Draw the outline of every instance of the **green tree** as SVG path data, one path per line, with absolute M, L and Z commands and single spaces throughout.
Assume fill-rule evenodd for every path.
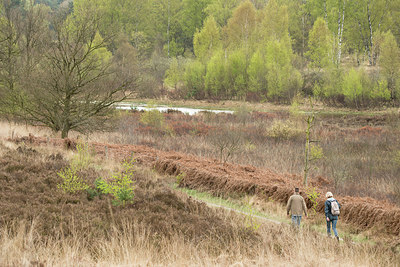
M 221 48 L 221 41 L 220 30 L 212 16 L 210 16 L 205 20 L 203 28 L 199 31 L 194 34 L 193 43 L 194 52 L 196 56 L 199 60 L 205 61 L 209 59 L 213 54 L 217 50 Z
M 362 81 L 361 72 L 356 70 L 357 69 L 352 68 L 344 77 L 342 90 L 345 97 L 345 100 L 349 103 L 353 105 L 357 108 L 359 108 L 362 95 L 363 95 L 363 86 Z
M 229 88 L 229 96 L 232 97 L 239 96 L 237 97 L 242 98 L 245 96 L 247 88 L 247 68 L 246 55 L 244 49 L 237 49 L 231 53 L 228 57 L 227 65 L 225 70 L 227 75 L 225 75 L 228 88 Z
M 266 6 L 261 13 L 261 22 L 257 30 L 258 39 L 261 45 L 269 41 L 279 41 L 285 44 L 287 49 L 291 49 L 291 44 L 289 34 L 289 24 L 288 11 L 287 6 L 283 5 L 279 5 L 276 0 L 270 0 Z
M 188 62 L 185 66 L 184 78 L 185 84 L 187 91 L 187 96 L 192 98 L 201 99 L 199 98 L 204 98 L 205 94 L 205 67 L 200 61 L 196 60 L 193 60 Z
M 256 10 L 253 4 L 248 0 L 243 2 L 233 11 L 233 15 L 229 20 L 224 30 L 226 34 L 226 46 L 229 46 L 233 48 L 237 48 L 243 46 L 248 48 L 252 34 L 255 29 L 256 21 Z
M 266 75 L 267 85 L 267 95 L 270 99 L 274 100 L 283 99 L 291 99 L 290 95 L 286 94 L 290 92 L 288 92 L 291 74 L 293 70 L 291 63 L 291 50 L 287 49 L 285 44 L 281 42 L 275 41 L 271 41 L 267 43 L 266 50 L 266 54 L 265 65 L 267 73 Z
M 399 98 L 398 93 L 400 70 L 400 50 L 398 46 L 395 38 L 389 30 L 384 36 L 384 40 L 381 47 L 380 57 L 379 64 L 382 70 L 382 72 L 387 81 L 387 86 L 391 94 L 391 99 L 395 99 Z
M 326 23 L 323 18 L 319 17 L 315 22 L 313 27 L 310 32 L 309 39 L 308 47 L 309 45 L 309 50 L 306 54 L 310 60 L 311 67 L 320 70 L 328 66 L 332 61 L 332 49 L 331 44 L 330 33 Z
M 248 89 L 250 92 L 259 93 L 265 93 L 265 90 L 267 86 L 266 81 L 266 70 L 264 62 L 264 57 L 260 50 L 257 50 L 252 56 L 247 70 L 248 78 Z
M 214 54 L 214 55 L 209 61 L 206 68 L 205 85 L 207 97 L 213 97 L 213 98 L 227 95 L 225 83 L 225 70 L 226 66 L 225 61 L 224 52 L 221 50 Z
M 227 24 L 228 20 L 232 15 L 233 10 L 240 4 L 241 0 L 212 0 L 209 4 L 205 9 L 205 11 L 209 16 L 213 16 L 220 27 L 224 26 Z
M 176 58 L 172 58 L 171 61 L 169 69 L 166 71 L 164 80 L 167 85 L 174 87 L 174 89 L 177 89 L 177 85 L 183 80 L 183 64 Z
M 207 16 L 205 9 L 212 0 L 183 0 L 183 6 L 182 11 L 183 15 L 180 21 L 183 30 L 183 34 L 184 38 L 182 38 L 184 43 L 184 47 L 188 49 L 193 47 L 193 41 L 194 41 L 193 37 L 196 31 L 202 27 L 203 23 Z
M 361 54 L 366 53 L 368 58 L 369 65 L 376 65 L 377 56 L 372 52 L 375 45 L 374 40 L 374 33 L 379 30 L 382 31 L 386 31 L 390 21 L 390 8 L 392 5 L 393 0 L 361 0 L 357 1 L 348 1 L 348 13 L 351 14 L 346 32 L 348 41 L 350 46 L 356 48 Z

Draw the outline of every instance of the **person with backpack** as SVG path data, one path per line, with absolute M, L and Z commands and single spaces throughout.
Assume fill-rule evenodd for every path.
M 339 242 L 339 238 L 338 233 L 336 227 L 340 212 L 341 207 L 339 203 L 336 199 L 333 198 L 333 194 L 331 192 L 327 192 L 326 195 L 327 200 L 325 202 L 325 215 L 327 223 L 327 233 L 329 238 L 331 235 L 331 224 L 335 237 Z
M 287 205 L 287 214 L 289 217 L 289 212 L 291 213 L 292 223 L 293 226 L 297 226 L 299 229 L 300 225 L 303 212 L 304 212 L 306 218 L 307 216 L 307 209 L 306 204 L 304 199 L 299 193 L 299 188 L 295 188 L 295 192 L 294 193 L 289 199 Z

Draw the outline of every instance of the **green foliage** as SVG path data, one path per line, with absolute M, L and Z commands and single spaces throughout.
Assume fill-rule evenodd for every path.
M 169 68 L 166 72 L 165 74 L 165 78 L 164 80 L 166 84 L 176 89 L 179 82 L 181 82 L 183 79 L 183 64 L 176 58 L 172 58 Z
M 77 173 L 77 169 L 71 166 L 64 169 L 58 172 L 57 174 L 63 181 L 63 182 L 57 185 L 57 187 L 67 193 L 76 194 L 74 193 L 88 189 L 89 187 Z
M 261 27 L 258 28 L 258 33 L 259 37 L 262 41 L 261 45 L 266 42 L 274 41 L 278 41 L 284 43 L 286 49 L 291 49 L 291 46 L 289 34 L 289 23 L 288 10 L 287 6 L 278 4 L 277 0 L 269 0 L 265 8 L 261 13 Z
M 193 45 L 194 53 L 199 60 L 203 61 L 208 60 L 212 56 L 214 52 L 220 49 L 222 44 L 221 41 L 220 30 L 215 21 L 213 16 L 211 16 L 206 19 L 202 29 L 194 34 Z
M 337 96 L 342 94 L 342 90 L 341 90 L 343 82 L 344 70 L 340 68 L 337 68 L 332 65 L 331 67 L 325 68 L 325 73 L 324 71 L 323 76 L 321 84 L 317 83 L 314 84 L 313 91 L 314 95 L 320 98 L 321 99 L 329 101 L 336 98 Z
M 56 0 L 12 1 L 4 6 L 0 16 L 0 81 L 0 108 L 2 113 L 28 116 L 20 110 L 26 103 L 30 109 L 41 107 L 44 111 L 38 119 L 37 112 L 28 118 L 37 123 L 45 121 L 55 131 L 61 131 L 64 138 L 71 129 L 83 131 L 93 113 L 86 111 L 89 103 L 103 103 L 115 89 L 105 90 L 101 86 L 112 88 L 112 82 L 134 80 L 138 83 L 123 89 L 138 90 L 140 97 L 158 97 L 163 83 L 176 89 L 176 96 L 193 98 L 270 100 L 288 103 L 301 88 L 308 95 L 316 96 L 327 103 L 361 107 L 371 104 L 375 105 L 391 100 L 395 103 L 400 97 L 400 50 L 398 43 L 399 22 L 400 6 L 397 1 L 373 0 L 348 1 L 240 0 L 89 0 L 76 0 L 69 3 L 71 8 L 64 14 L 60 13 L 56 20 L 50 20 L 47 15 L 51 9 L 36 3 L 45 3 L 53 8 L 57 6 Z M 72 92 L 72 102 L 64 106 L 56 105 L 57 110 L 52 109 L 53 105 L 48 97 L 38 99 L 42 95 L 49 96 L 56 92 L 62 92 L 53 99 L 62 99 L 63 103 L 70 102 L 60 96 L 69 95 L 68 88 L 85 89 L 80 93 Z M 365 68 L 366 62 L 371 66 L 365 73 L 348 73 L 355 67 Z M 97 119 L 101 120 L 110 104 L 107 100 Z M 68 119 L 66 114 L 74 114 L 79 104 L 79 119 L 74 118 Z M 56 67 L 42 71 L 42 66 L 58 66 L 63 69 L 58 72 Z M 104 83 L 109 73 L 116 73 L 110 79 L 110 85 Z M 33 83 L 30 75 L 24 74 L 25 70 L 36 75 Z M 47 110 L 58 119 L 48 118 Z M 105 93 L 104 98 L 99 96 L 100 91 Z M 24 17 L 32 19 L 21 22 Z M 49 82 L 54 77 L 58 82 Z M 20 100 L 24 105 L 15 105 Z M 93 128 L 98 123 L 89 123 Z M 303 78 L 307 83 L 303 89 Z
M 205 84 L 207 96 L 212 98 L 215 97 L 226 95 L 225 76 L 225 67 L 226 69 L 225 59 L 223 55 L 223 51 L 220 51 L 214 55 L 210 60 L 207 65 L 205 80 Z
M 232 48 L 247 47 L 250 45 L 250 39 L 255 28 L 256 22 L 256 11 L 254 5 L 248 0 L 241 3 L 233 12 L 232 17 L 229 19 L 225 29 L 227 36 L 227 46 Z
M 358 108 L 360 105 L 361 98 L 363 94 L 362 73 L 352 68 L 344 77 L 342 91 L 346 101 L 350 103 L 352 103 Z
M 233 10 L 240 4 L 241 0 L 212 0 L 214 1 L 210 1 L 209 5 L 206 7 L 205 11 L 209 16 L 213 16 L 220 27 L 226 25 L 228 20 L 232 15 Z
M 123 171 L 113 174 L 108 180 L 102 179 L 98 180 L 97 185 L 100 191 L 104 194 L 111 194 L 114 198 L 114 202 L 113 200 L 114 205 L 120 205 L 125 206 L 126 203 L 130 203 L 133 201 L 134 195 L 133 176 L 134 178 L 134 160 L 129 161 L 125 161 L 123 164 Z
M 275 100 L 283 99 L 286 100 L 290 100 L 296 93 L 302 84 L 301 75 L 291 66 L 292 53 L 291 49 L 287 47 L 287 43 L 283 42 L 272 41 L 267 43 L 266 50 L 266 54 L 265 65 L 266 69 L 267 93 L 268 98 Z
M 94 188 L 89 187 L 86 189 L 87 195 L 88 200 L 92 200 L 97 196 L 99 196 L 101 198 L 102 193 L 100 187 L 99 187 L 101 183 L 102 178 L 97 178 L 94 183 Z
M 322 147 L 318 144 L 311 144 L 310 147 L 310 160 L 316 160 L 320 159 L 324 157 L 324 153 Z
M 142 113 L 140 117 L 140 121 L 144 124 L 155 128 L 156 129 L 161 130 L 163 129 L 165 124 L 165 120 L 164 116 L 161 112 L 154 108 L 154 105 L 150 103 L 148 106 L 149 110 L 147 110 L 143 113 Z
M 306 54 L 309 58 L 311 62 L 310 64 L 312 68 L 316 68 L 320 70 L 321 69 L 326 67 L 332 63 L 332 57 L 331 55 L 332 51 L 330 33 L 326 23 L 323 18 L 319 17 L 315 22 L 313 27 L 310 33 L 308 47 L 309 45 L 309 50 Z
M 195 60 L 187 63 L 185 67 L 184 79 L 185 85 L 187 89 L 187 97 L 190 97 L 199 98 L 204 95 L 205 87 L 204 82 L 205 84 L 205 66 L 199 61 Z
M 376 84 L 373 87 L 370 93 L 370 95 L 371 99 L 379 101 L 387 101 L 391 99 L 391 93 L 388 87 L 388 83 L 387 80 L 378 80 Z
M 399 48 L 395 38 L 392 33 L 389 31 L 384 34 L 384 40 L 381 46 L 381 53 L 379 62 L 382 69 L 383 74 L 387 81 L 387 86 L 391 93 L 391 97 L 393 98 L 397 97 L 398 91 L 399 91 L 399 87 L 397 82 L 400 77 L 400 48 Z
M 104 41 L 102 37 L 99 32 L 96 32 L 93 42 L 92 46 L 98 46 L 99 48 L 94 51 L 92 56 L 96 59 L 95 60 L 99 62 L 99 64 L 108 64 L 112 57 L 112 53 L 103 45 Z M 90 49 L 90 47 L 87 48 Z
M 247 69 L 248 80 L 248 90 L 251 92 L 262 92 L 266 87 L 266 70 L 264 62 L 264 58 L 260 50 L 257 50 L 252 56 L 249 65 Z
M 89 186 L 85 182 L 81 176 L 79 176 L 78 172 L 88 167 L 92 160 L 89 150 L 89 146 L 82 143 L 78 143 L 76 147 L 78 152 L 73 155 L 70 164 L 70 166 L 65 168 L 56 174 L 62 179 L 62 183 L 58 184 L 57 187 L 67 193 L 73 194 L 84 190 L 88 190 Z
M 277 140 L 289 140 L 298 138 L 302 135 L 302 131 L 296 127 L 294 125 L 291 121 L 287 120 L 286 121 L 278 120 L 274 120 L 272 125 L 271 126 L 267 131 L 268 136 Z
M 243 49 L 233 51 L 230 55 L 229 55 L 225 71 L 227 72 L 225 76 L 228 89 L 229 87 L 228 96 L 235 96 L 244 97 L 245 95 L 247 85 L 246 62 L 246 56 Z
M 313 212 L 313 214 L 316 214 L 316 209 L 318 205 L 318 199 L 320 195 L 320 193 L 316 191 L 315 187 L 311 187 L 313 188 L 307 188 L 306 192 L 307 196 L 310 200 L 312 204 L 312 206 L 311 208 Z

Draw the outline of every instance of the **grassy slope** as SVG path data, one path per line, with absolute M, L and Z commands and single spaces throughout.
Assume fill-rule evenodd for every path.
M 61 238 L 57 234 L 58 225 L 50 226 L 51 220 L 46 221 L 46 238 L 41 229 L 43 221 L 11 221 L 1 226 L 0 233 L 0 265 L 39 264 L 61 266 L 92 265 L 106 266 L 123 264 L 128 265 L 211 265 L 225 266 L 235 264 L 281 266 L 295 264 L 299 266 L 319 265 L 323 264 L 347 266 L 361 265 L 366 266 L 395 266 L 396 256 L 384 247 L 367 244 L 355 245 L 347 241 L 338 244 L 332 240 L 328 240 L 307 227 L 300 233 L 294 233 L 289 226 L 270 223 L 260 225 L 246 216 L 239 215 L 220 209 L 210 209 L 190 199 L 185 195 L 171 193 L 167 185 L 173 182 L 173 178 L 158 176 L 150 170 L 138 168 L 136 176 L 136 191 L 135 204 L 125 209 L 113 207 L 116 224 L 113 228 L 110 224 L 107 203 L 100 199 L 90 202 L 79 196 L 64 196 L 57 193 L 57 198 L 66 198 L 72 203 L 63 211 L 58 210 L 61 206 L 56 202 L 52 204 L 57 176 L 48 173 L 58 168 L 58 162 L 50 163 L 52 167 L 46 167 L 48 161 L 47 148 L 36 148 L 39 154 L 25 150 L 20 153 L 2 147 L 0 153 L 2 161 L 2 174 L 12 179 L 18 172 L 23 182 L 22 186 L 31 185 L 27 190 L 31 190 L 29 194 L 36 199 L 35 194 L 45 201 L 47 207 L 43 206 L 41 201 L 33 203 L 35 207 L 52 211 L 49 218 L 57 218 L 58 213 L 64 214 L 64 234 Z M 115 169 L 118 164 L 107 162 L 95 161 L 98 169 Z M 270 203 L 268 209 L 270 214 L 282 214 L 282 207 Z M 25 179 L 22 170 L 28 171 L 33 170 L 37 173 L 35 180 Z M 338 252 L 338 258 L 333 257 L 330 251 L 325 249 L 328 244 Z M 2 203 L 13 198 L 12 191 L 3 188 L 7 194 Z M 29 212 L 23 205 L 13 207 L 16 211 Z M 92 224 L 99 215 L 104 219 Z M 258 201 L 255 199 L 247 199 L 248 203 Z M 85 212 L 86 216 L 78 216 L 77 213 Z M 104 227 L 106 232 L 98 231 Z M 239 207 L 234 204 L 229 204 L 233 207 Z M 256 210 L 251 206 L 250 211 Z M 187 217 L 187 224 L 183 223 Z

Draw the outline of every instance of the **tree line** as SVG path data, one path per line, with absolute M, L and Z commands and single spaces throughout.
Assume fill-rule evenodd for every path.
M 105 117 L 110 106 L 130 94 L 141 97 L 156 97 L 167 94 L 171 97 L 201 99 L 236 99 L 256 101 L 271 101 L 289 103 L 296 94 L 311 95 L 333 105 L 344 105 L 359 108 L 383 104 L 398 104 L 400 96 L 400 2 L 395 0 L 309 0 L 305 1 L 289 0 L 55 0 L 3 0 L 0 9 L 0 112 L 4 115 L 24 118 L 32 123 L 49 126 L 66 137 L 71 129 L 82 130 L 89 124 L 96 128 Z

